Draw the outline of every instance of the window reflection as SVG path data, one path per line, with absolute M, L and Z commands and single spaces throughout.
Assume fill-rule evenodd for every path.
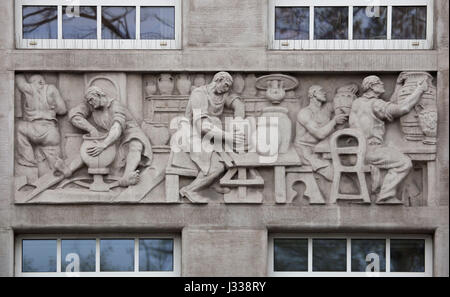
M 379 270 L 377 271 L 372 270 L 372 272 L 386 272 L 386 261 L 385 257 L 386 245 L 386 240 L 368 239 L 352 239 L 351 242 L 352 272 L 365 272 L 368 265 L 374 262 L 373 261 L 367 262 L 366 259 L 369 254 L 376 254 L 379 258 Z
M 136 7 L 102 7 L 102 39 L 136 39 Z
M 346 272 L 346 239 L 313 239 L 313 271 L 322 272 Z
M 375 7 L 362 6 L 358 7 L 353 7 L 353 39 L 387 39 L 387 7 Z
M 103 272 L 113 272 L 134 271 L 134 240 L 122 239 L 102 239 L 100 243 L 100 270 Z
M 173 271 L 173 240 L 169 239 L 143 239 L 139 241 L 139 271 Z
M 57 272 L 56 265 L 57 242 L 56 240 L 22 240 L 22 272 Z
M 314 38 L 318 40 L 328 39 L 333 40 L 348 39 L 348 7 L 314 7 L 315 14 L 314 25 Z
M 152 40 L 164 39 L 173 40 L 175 39 L 175 7 L 141 7 L 141 39 Z
M 94 6 L 84 6 L 78 7 L 78 11 L 72 6 L 63 6 L 63 18 L 62 23 L 63 29 L 63 39 L 97 39 L 97 8 Z
M 58 37 L 57 10 L 57 6 L 23 6 L 22 16 L 23 26 L 23 39 L 57 39 Z
M 414 7 L 398 6 L 392 8 L 392 39 L 426 39 L 427 13 L 427 7 Z
M 308 239 L 274 239 L 274 271 L 308 271 Z
M 398 239 L 396 240 L 392 239 L 391 242 L 391 272 L 425 272 L 425 240 L 402 240 Z
M 275 12 L 275 40 L 309 40 L 309 7 L 276 7 Z
M 61 245 L 62 256 L 61 261 L 61 271 L 65 272 L 68 267 L 71 269 L 67 272 L 95 272 L 96 240 L 62 240 Z

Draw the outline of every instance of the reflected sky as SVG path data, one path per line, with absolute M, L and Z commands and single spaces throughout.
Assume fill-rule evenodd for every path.
M 425 240 L 411 240 L 391 239 L 391 272 L 425 272 Z
M 92 240 L 62 240 L 61 245 L 62 256 L 61 261 L 61 271 L 65 272 L 68 265 L 72 263 L 74 260 L 66 261 L 67 254 L 77 254 L 79 258 L 80 262 L 79 271 L 70 271 L 73 272 L 95 272 L 95 268 L 96 240 L 94 239 Z
M 392 9 L 392 39 L 426 39 L 427 13 L 427 7 L 414 7 L 394 6 Z
M 100 270 L 103 272 L 115 272 L 130 271 L 134 271 L 134 239 L 102 239 L 100 242 Z
M 22 272 L 56 272 L 57 240 L 22 240 Z
M 140 239 L 139 242 L 139 271 L 173 271 L 173 239 Z
M 63 30 L 63 39 L 97 39 L 97 8 L 94 6 L 83 6 L 79 7 L 79 17 L 73 14 L 72 10 L 66 6 L 63 6 L 63 18 L 62 22 Z
M 136 7 L 114 7 L 102 6 L 102 39 L 136 39 Z
M 274 271 L 308 271 L 308 239 L 274 239 Z
M 275 40 L 309 40 L 309 7 L 276 7 L 275 12 Z
M 320 272 L 346 272 L 346 239 L 313 239 L 313 271 Z
M 365 6 L 353 7 L 353 39 L 387 39 L 387 7 L 378 7 L 371 10 L 370 7 Z
M 57 10 L 57 6 L 23 6 L 22 16 L 23 26 L 23 39 L 57 39 L 58 37 Z
M 379 255 L 380 263 L 379 272 L 386 272 L 386 261 L 385 257 L 386 245 L 386 240 L 382 239 L 379 240 L 375 239 L 351 239 L 352 272 L 365 272 L 367 267 L 371 262 L 366 262 L 366 256 L 372 253 Z
M 314 39 L 321 40 L 335 40 L 348 39 L 348 15 L 349 7 L 315 7 L 314 10 L 315 17 L 314 22 Z
M 175 39 L 175 7 L 141 7 L 141 39 L 152 40 L 164 39 L 173 40 Z

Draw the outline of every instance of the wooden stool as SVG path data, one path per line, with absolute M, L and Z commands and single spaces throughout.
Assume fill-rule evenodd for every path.
M 331 193 L 330 196 L 330 202 L 335 204 L 338 199 L 343 200 L 362 200 L 362 203 L 370 204 L 371 202 L 365 176 L 367 169 L 365 165 L 365 157 L 367 148 L 366 139 L 360 130 L 353 129 L 346 129 L 334 133 L 330 140 L 331 154 L 333 162 L 334 171 L 334 175 Z M 343 173 L 353 173 L 357 175 L 360 188 L 360 194 L 341 194 L 339 191 L 341 178 Z M 340 147 L 338 143 L 339 139 L 345 136 L 356 139 L 358 143 L 358 146 Z M 341 156 L 350 156 L 352 155 L 356 156 L 356 161 L 354 165 L 346 165 L 342 164 Z

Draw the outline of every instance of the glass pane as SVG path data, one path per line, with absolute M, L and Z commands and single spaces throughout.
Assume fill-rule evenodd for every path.
M 22 240 L 22 272 L 56 272 L 57 240 Z
M 392 39 L 426 39 L 427 19 L 427 7 L 413 7 L 399 6 L 392 8 Z
M 23 24 L 23 39 L 58 39 L 57 10 L 57 6 L 23 6 L 22 16 Z
M 374 272 L 385 272 L 386 270 L 386 261 L 385 257 L 386 245 L 386 240 L 370 239 L 352 239 L 351 242 L 352 266 L 352 272 L 365 272 L 369 264 L 377 265 L 375 264 L 378 262 L 379 266 L 377 271 L 373 268 L 369 271 Z M 371 254 L 378 256 L 379 262 L 369 256 L 370 260 L 366 261 L 367 257 Z
M 308 271 L 308 239 L 274 239 L 274 271 Z
M 391 272 L 425 272 L 425 240 L 391 240 Z
M 173 239 L 143 239 L 139 241 L 139 271 L 173 271 Z
M 102 239 L 100 243 L 100 270 L 103 272 L 113 272 L 130 271 L 134 271 L 134 240 L 122 239 Z
M 320 272 L 346 272 L 346 239 L 313 239 L 313 271 Z
M 175 40 L 175 7 L 141 7 L 141 39 L 152 40 L 164 39 Z
M 63 30 L 63 39 L 97 39 L 97 8 L 94 6 L 83 6 L 79 7 L 69 6 L 63 6 L 63 24 L 62 22 Z
M 102 7 L 102 39 L 136 39 L 136 7 Z
M 383 7 L 363 6 L 358 7 L 353 7 L 353 39 L 387 39 L 387 7 Z
M 348 7 L 314 7 L 315 14 L 314 27 L 314 38 L 318 40 L 325 39 L 331 40 L 335 40 L 348 39 Z
M 309 7 L 276 7 L 275 12 L 275 40 L 309 40 Z
M 62 240 L 61 245 L 62 252 L 61 265 L 61 272 L 95 272 L 95 267 L 96 243 L 96 239 L 92 240 Z

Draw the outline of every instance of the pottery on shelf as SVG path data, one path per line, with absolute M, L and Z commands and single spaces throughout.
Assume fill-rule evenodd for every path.
M 173 91 L 174 91 L 175 83 L 173 76 L 170 74 L 161 74 L 158 79 L 158 88 L 160 92 L 161 95 L 172 95 Z
M 189 75 L 185 74 L 179 74 L 177 77 L 177 84 L 176 82 L 177 89 L 180 95 L 189 95 L 191 90 L 192 84 L 191 79 L 190 81 Z
M 245 85 L 245 81 L 243 75 L 239 73 L 238 73 L 234 75 L 233 82 L 233 89 L 234 93 L 239 94 L 240 94 L 244 91 Z
M 152 79 L 150 79 L 145 82 L 145 93 L 147 97 L 148 97 L 152 96 L 156 94 L 158 89 L 156 84 L 154 80 Z
M 170 139 L 170 134 L 169 129 L 167 124 L 150 122 L 144 121 L 142 125 L 142 128 L 145 134 L 146 134 L 150 141 L 153 146 L 163 146 L 168 144 Z
M 256 78 L 255 74 L 248 74 L 245 79 L 245 86 L 243 91 L 243 95 L 247 97 L 254 97 L 257 95 L 256 82 Z

